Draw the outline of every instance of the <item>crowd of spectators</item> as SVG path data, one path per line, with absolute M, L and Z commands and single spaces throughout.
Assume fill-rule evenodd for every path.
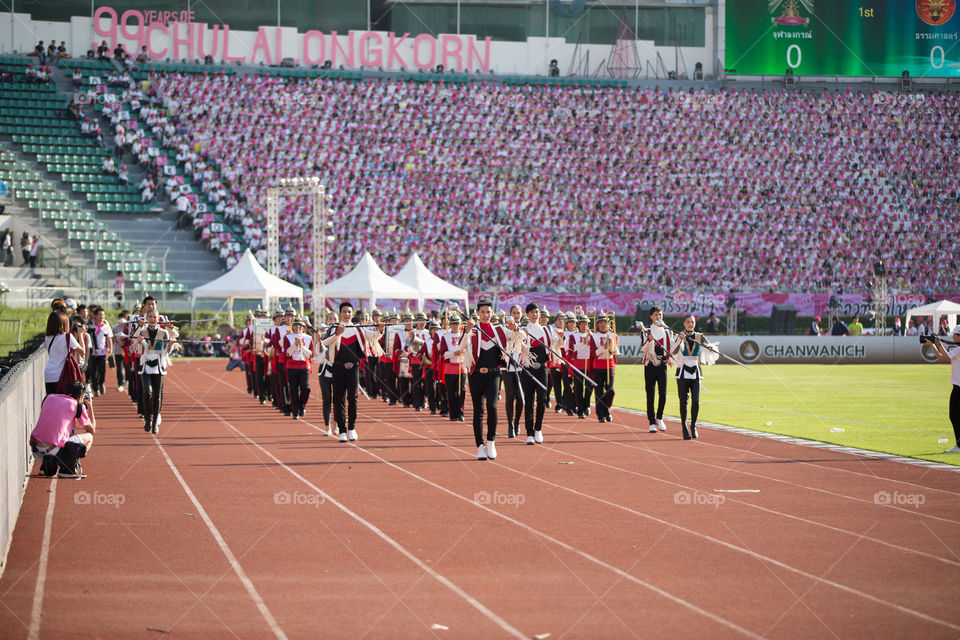
M 437 275 L 472 289 L 586 291 L 666 286 L 687 289 L 742 289 L 783 291 L 864 290 L 871 279 L 869 265 L 881 256 L 898 287 L 915 291 L 944 291 L 958 288 L 955 242 L 957 199 L 956 175 L 960 174 L 960 98 L 955 94 L 928 94 L 911 101 L 877 101 L 872 94 L 844 91 L 665 91 L 650 89 L 424 83 L 400 80 L 292 80 L 269 75 L 163 74 L 153 78 L 154 88 L 176 116 L 165 141 L 187 150 L 192 161 L 222 168 L 214 179 L 246 228 L 262 229 L 266 188 L 282 177 L 318 175 L 333 193 L 338 241 L 328 252 L 329 279 L 344 274 L 368 249 L 388 273 L 398 270 L 414 250 Z M 281 211 L 281 251 L 305 278 L 311 273 L 310 222 L 303 199 L 286 202 Z

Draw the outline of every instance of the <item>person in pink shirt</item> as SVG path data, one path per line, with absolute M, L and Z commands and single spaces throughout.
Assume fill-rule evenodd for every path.
M 88 394 L 84 399 L 84 384 L 78 380 L 69 385 L 68 394 L 47 394 L 42 403 L 37 423 L 31 433 L 30 440 L 31 451 L 35 458 L 41 462 L 40 471 L 42 475 L 50 477 L 58 473 L 61 478 L 84 478 L 79 459 L 84 458 L 92 445 L 95 428 L 95 420 L 91 398 Z

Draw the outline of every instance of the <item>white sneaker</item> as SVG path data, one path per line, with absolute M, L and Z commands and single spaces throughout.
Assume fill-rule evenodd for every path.
M 537 430 L 534 434 L 534 439 L 537 444 L 539 444 L 543 442 L 543 440 L 542 431 Z
M 649 430 L 650 433 L 657 433 L 657 425 L 655 424 L 651 424 Z
M 335 434 L 330 430 L 332 429 L 327 428 L 326 430 L 321 433 L 321 435 L 326 436 L 331 436 Z
M 351 441 L 355 441 L 358 439 L 358 435 L 356 430 L 354 429 L 350 429 L 349 431 L 348 429 L 349 439 Z
M 122 392 L 124 391 L 124 387 L 122 386 L 118 386 L 117 389 L 118 392 Z
M 495 442 L 489 439 L 486 444 L 486 450 L 487 458 L 491 460 L 496 459 L 497 455 L 495 444 Z
M 162 425 L 162 414 L 158 413 L 157 416 L 157 423 L 158 427 L 161 423 Z
M 347 442 L 348 438 L 347 434 L 343 432 L 339 434 L 339 442 Z
M 658 421 L 657 419 L 657 427 L 658 425 L 660 431 L 666 431 L 666 426 L 663 420 L 659 419 Z
M 535 444 L 535 440 L 533 436 L 528 436 L 526 440 L 526 444 L 529 445 L 533 445 Z
M 483 444 L 478 447 L 478 452 L 477 459 L 480 460 L 487 460 L 486 450 Z
M 945 453 L 960 453 L 960 445 L 957 445 L 945 451 L 943 452 Z

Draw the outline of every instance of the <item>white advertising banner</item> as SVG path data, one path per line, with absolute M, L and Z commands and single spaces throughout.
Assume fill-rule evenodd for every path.
M 917 337 L 877 337 L 871 336 L 849 337 L 773 336 L 708 336 L 709 341 L 718 343 L 721 352 L 748 364 L 919 364 L 936 362 L 935 354 L 929 345 L 921 345 Z M 618 360 L 623 363 L 638 363 L 640 359 L 640 335 L 620 335 L 620 348 L 622 355 Z M 727 358 L 721 358 L 718 364 L 731 363 Z

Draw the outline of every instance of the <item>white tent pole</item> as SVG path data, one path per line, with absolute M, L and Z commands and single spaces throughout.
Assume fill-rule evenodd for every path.
M 234 297 L 227 297 L 228 313 L 228 322 L 231 328 L 234 326 L 234 318 L 233 307 Z

